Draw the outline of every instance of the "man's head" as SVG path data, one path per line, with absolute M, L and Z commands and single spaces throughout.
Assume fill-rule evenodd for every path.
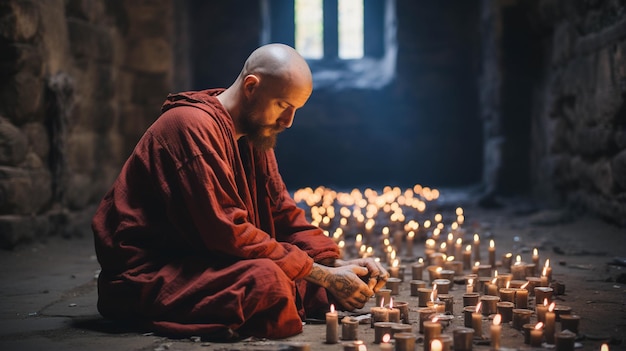
M 296 110 L 305 104 L 312 92 L 312 77 L 308 64 L 293 48 L 282 44 L 268 44 L 257 49 L 248 57 L 240 74 L 234 84 L 227 90 L 229 98 L 233 98 L 231 105 L 225 104 L 233 118 L 238 136 L 246 135 L 256 146 L 266 149 L 274 147 L 277 134 L 292 125 Z

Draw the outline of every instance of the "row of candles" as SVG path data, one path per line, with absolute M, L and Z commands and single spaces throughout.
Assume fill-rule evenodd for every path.
M 572 350 L 580 316 L 569 314 L 569 309 L 562 305 L 559 314 L 551 297 L 565 287 L 552 280 L 552 269 L 547 258 L 541 266 L 538 248 L 533 249 L 530 262 L 523 261 L 521 254 L 505 253 L 497 261 L 495 240 L 489 240 L 486 258 L 482 257 L 480 235 L 476 232 L 469 241 L 462 226 L 465 220 L 463 208 L 456 208 L 450 224 L 445 226 L 442 214 L 431 211 L 432 217 L 419 221 L 417 217 L 428 217 L 427 205 L 436 205 L 438 190 L 417 186 L 403 192 L 396 188 L 388 188 L 381 194 L 369 189 L 362 193 L 356 189 L 349 193 L 338 193 L 327 188 L 305 189 L 295 194 L 294 199 L 309 206 L 312 223 L 321 227 L 336 241 L 344 258 L 371 257 L 386 263 L 391 275 L 386 287 L 376 293 L 376 303 L 370 310 L 371 327 L 375 329 L 374 343 L 384 350 L 414 350 L 416 337 L 409 320 L 409 303 L 402 301 L 392 301 L 404 279 L 406 267 L 400 260 L 407 259 L 410 263 L 412 279 L 410 283 L 411 296 L 418 298 L 419 332 L 424 334 L 424 350 L 449 350 L 454 342 L 454 350 L 470 350 L 474 339 L 483 339 L 482 324 L 485 315 L 493 318 L 489 330 L 491 347 L 499 350 L 502 324 L 511 323 L 512 327 L 524 332 L 526 342 L 537 347 L 544 341 L 549 344 L 556 344 L 557 350 Z M 451 287 L 459 280 L 464 282 L 463 307 L 464 327 L 454 328 L 453 337 L 440 333 L 453 319 Z M 351 341 L 343 344 L 345 350 L 367 350 L 367 345 L 356 337 L 357 320 L 347 317 L 341 320 L 342 339 Z M 332 310 L 326 314 L 327 343 L 338 343 L 338 312 Z M 424 241 L 423 258 L 416 259 L 414 244 L 416 240 Z M 529 295 L 535 295 L 535 301 L 545 301 L 535 305 L 535 311 L 528 309 Z M 555 321 L 560 320 L 563 331 L 555 333 Z M 534 312 L 538 321 L 530 328 L 530 318 Z M 423 280 L 423 270 L 429 274 L 429 282 Z M 337 206 L 340 217 L 334 216 Z M 415 209 L 411 214 L 405 209 Z

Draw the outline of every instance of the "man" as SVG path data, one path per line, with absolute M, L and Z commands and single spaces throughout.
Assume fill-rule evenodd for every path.
M 103 316 L 117 320 L 145 322 L 153 330 L 174 335 L 201 335 L 209 337 L 232 335 L 281 338 L 301 333 L 303 318 L 323 316 L 332 300 L 340 308 L 351 310 L 359 308 L 384 284 L 389 274 L 374 260 L 343 261 L 338 259 L 338 247 L 318 228 L 310 225 L 287 191 L 279 173 L 273 149 L 277 134 L 292 125 L 296 110 L 304 105 L 312 91 L 312 76 L 306 61 L 290 46 L 270 43 L 255 50 L 246 61 L 240 74 L 229 88 L 170 94 L 163 106 L 162 114 L 144 134 L 101 203 L 93 219 L 96 252 L 102 269 L 98 281 L 98 309 Z

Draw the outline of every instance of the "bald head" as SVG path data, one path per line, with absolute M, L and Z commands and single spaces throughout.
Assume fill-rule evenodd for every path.
M 250 74 L 276 78 L 287 81 L 296 80 L 302 83 L 306 83 L 311 84 L 312 78 L 310 68 L 304 59 L 296 50 L 289 46 L 282 44 L 274 43 L 276 44 L 268 44 L 260 47 L 251 53 L 245 63 L 239 78 L 242 78 Z

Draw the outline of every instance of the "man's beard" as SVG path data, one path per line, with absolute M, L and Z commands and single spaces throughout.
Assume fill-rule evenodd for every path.
M 268 150 L 275 147 L 278 133 L 279 133 L 284 129 L 277 126 L 264 125 L 256 123 L 253 115 L 249 113 L 244 115 L 245 117 L 240 120 L 240 128 L 247 138 L 253 145 L 253 146 L 262 150 Z M 270 130 L 270 134 L 266 135 L 267 130 Z

